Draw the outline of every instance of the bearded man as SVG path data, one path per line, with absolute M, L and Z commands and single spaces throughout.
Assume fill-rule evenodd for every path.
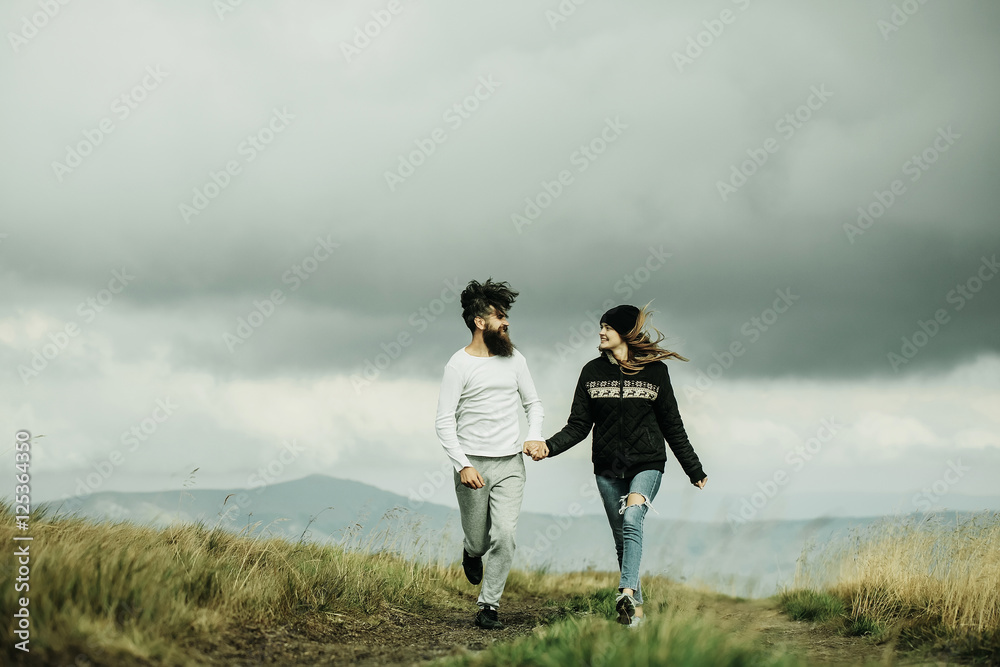
M 475 618 L 475 625 L 488 629 L 503 629 L 497 612 L 515 551 L 515 531 L 522 502 L 525 474 L 522 451 L 542 445 L 543 410 L 523 355 L 515 348 L 509 337 L 507 314 L 518 294 L 505 282 L 494 282 L 491 278 L 482 283 L 471 281 L 462 293 L 463 318 L 472 335 L 471 343 L 454 354 L 445 367 L 438 403 L 436 421 L 437 436 L 454 466 L 454 481 L 464 534 L 463 568 L 470 583 L 482 585 L 478 599 L 479 610 Z M 521 445 L 518 418 L 519 403 L 527 418 L 527 441 Z

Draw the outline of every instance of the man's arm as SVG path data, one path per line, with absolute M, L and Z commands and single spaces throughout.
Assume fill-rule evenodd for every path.
M 449 364 L 445 368 L 440 391 L 435 424 L 436 432 L 438 438 L 445 451 L 453 463 L 455 470 L 460 472 L 464 468 L 473 466 L 466 455 L 462 450 L 457 439 L 457 424 L 456 413 L 463 386 L 463 381 L 458 370 Z
M 517 375 L 518 391 L 527 420 L 527 441 L 542 441 L 542 426 L 544 415 L 542 404 L 536 390 L 525 360 L 522 355 Z
M 525 360 L 522 355 L 517 377 L 518 385 L 518 390 L 528 423 L 528 433 L 521 453 L 532 455 L 533 460 L 540 460 L 548 454 L 548 450 L 541 436 L 542 421 L 544 416 L 543 409 Z

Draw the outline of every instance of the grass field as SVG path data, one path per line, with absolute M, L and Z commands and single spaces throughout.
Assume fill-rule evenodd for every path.
M 794 588 L 780 597 L 786 612 L 804 620 L 824 620 L 841 626 L 846 634 L 869 635 L 878 640 L 892 640 L 905 649 L 934 648 L 952 655 L 996 664 L 1000 663 L 1000 513 L 982 513 L 964 516 L 914 515 L 904 519 L 887 518 L 841 540 L 823 547 L 816 554 L 801 558 Z
M 235 659 L 258 650 L 261 636 L 284 652 L 275 664 L 310 664 L 306 643 L 319 655 L 357 659 L 369 644 L 411 642 L 429 648 L 419 656 L 439 657 L 450 642 L 477 648 L 444 658 L 447 664 L 475 665 L 652 664 L 721 665 L 807 665 L 800 652 L 755 633 L 757 607 L 747 607 L 739 614 L 721 613 L 739 601 L 679 585 L 661 577 L 644 578 L 648 623 L 634 632 L 612 622 L 616 574 L 592 572 L 562 573 L 512 571 L 503 600 L 516 628 L 495 641 L 470 624 L 475 595 L 457 564 L 419 563 L 382 552 L 234 534 L 196 524 L 161 529 L 34 514 L 31 518 L 30 592 L 14 592 L 15 566 L 0 571 L 0 591 L 5 609 L 15 609 L 17 596 L 31 597 L 31 654 L 16 650 L 10 622 L 0 627 L 5 664 L 248 664 Z M 840 634 L 870 635 L 859 642 L 901 641 L 908 646 L 929 646 L 985 661 L 997 657 L 1000 524 L 994 514 L 957 525 L 898 523 L 845 543 L 851 546 L 808 561 L 801 569 L 797 589 L 780 597 L 788 613 L 809 622 L 832 624 Z M 3 504 L 0 534 L 9 546 L 15 533 L 9 505 Z

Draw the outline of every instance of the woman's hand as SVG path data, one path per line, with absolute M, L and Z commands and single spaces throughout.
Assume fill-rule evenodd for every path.
M 538 461 L 547 457 L 549 452 L 547 445 L 544 441 L 525 441 L 523 449 L 523 453 L 531 456 L 534 461 Z
M 697 482 L 694 482 L 693 485 L 694 485 L 700 489 L 704 488 L 707 482 L 707 476 L 701 480 Z

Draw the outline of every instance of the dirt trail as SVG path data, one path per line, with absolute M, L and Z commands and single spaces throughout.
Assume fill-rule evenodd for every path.
M 305 617 L 276 631 L 264 632 L 260 628 L 246 627 L 211 647 L 201 646 L 209 665 L 359 665 L 404 666 L 419 665 L 441 657 L 485 650 L 494 642 L 506 642 L 530 633 L 558 613 L 542 599 L 521 599 L 504 602 L 501 618 L 507 626 L 504 630 L 489 632 L 473 626 L 474 604 L 470 599 L 468 608 L 452 610 L 435 610 L 425 616 L 387 607 L 377 621 L 358 616 L 332 615 Z M 717 617 L 722 624 L 759 634 L 762 644 L 785 649 L 803 656 L 812 665 L 946 665 L 896 656 L 891 646 L 878 645 L 866 638 L 843 636 L 812 623 L 793 621 L 777 610 L 771 601 L 737 600 L 707 594 L 696 604 L 699 612 Z
M 213 646 L 201 648 L 210 664 L 229 665 L 365 665 L 400 666 L 419 665 L 441 657 L 485 650 L 494 642 L 506 642 L 530 633 L 557 614 L 542 598 L 522 599 L 503 602 L 501 619 L 507 627 L 498 631 L 486 631 L 474 626 L 475 603 L 471 600 L 466 608 L 453 610 L 436 609 L 425 615 L 387 607 L 374 619 L 362 616 L 328 615 L 306 617 L 277 631 L 263 632 L 260 628 L 246 627 Z
M 730 623 L 759 635 L 763 646 L 781 648 L 801 656 L 811 665 L 857 666 L 891 665 L 895 667 L 940 667 L 963 664 L 951 661 L 945 661 L 897 651 L 891 642 L 879 644 L 868 638 L 845 636 L 830 628 L 811 622 L 792 620 L 778 609 L 774 602 L 766 600 L 740 600 L 729 598 L 707 598 L 698 604 L 699 610 L 714 614 L 723 622 Z
M 891 646 L 888 650 L 891 661 L 884 664 L 887 648 L 862 637 L 846 637 L 815 623 L 793 620 L 776 609 L 774 603 L 764 600 L 746 600 L 714 599 L 698 605 L 699 610 L 714 614 L 721 620 L 760 635 L 762 644 L 769 647 L 783 648 L 806 658 L 810 664 L 825 665 L 848 665 L 903 664 L 894 660 Z

